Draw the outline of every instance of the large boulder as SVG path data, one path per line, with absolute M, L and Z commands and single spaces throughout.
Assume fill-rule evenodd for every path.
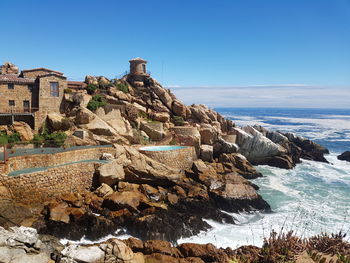
M 201 141 L 204 144 L 213 145 L 216 140 L 217 140 L 218 134 L 216 130 L 214 128 L 210 127 L 208 127 L 200 129 Z
M 32 130 L 28 124 L 24 122 L 14 122 L 13 125 L 13 130 L 20 135 L 21 140 L 24 141 L 30 141 L 34 138 Z
M 96 110 L 96 115 L 106 122 L 113 128 L 121 135 L 124 136 L 129 137 L 129 138 L 133 136 L 132 129 L 132 128 L 129 122 L 124 118 L 123 118 L 119 109 L 115 109 L 111 108 L 111 109 L 100 108 Z
M 163 104 L 167 106 L 167 108 L 172 109 L 172 106 L 173 100 L 168 91 L 160 86 L 161 85 L 154 85 L 153 88 L 154 93 L 156 94 L 163 103 Z
M 87 75 L 85 78 L 85 82 L 88 86 L 90 84 L 94 85 L 98 85 L 99 84 L 97 79 L 96 77 Z
M 203 143 L 200 147 L 200 159 L 207 162 L 212 162 L 213 160 L 213 146 L 209 145 L 205 145 Z
M 85 108 L 82 107 L 78 109 L 75 116 L 75 123 L 78 125 L 83 124 L 87 124 L 89 123 L 96 117 L 94 113 L 89 110 Z
M 50 256 L 56 252 L 56 247 L 51 247 L 40 240 L 36 230 L 32 228 L 27 228 L 22 226 L 20 227 L 12 227 L 6 230 L 0 226 L 0 262 L 5 263 L 45 263 L 50 262 L 51 258 Z
M 147 197 L 137 191 L 124 191 L 120 192 L 114 192 L 113 194 L 109 195 L 104 199 L 103 206 L 113 211 L 115 211 L 126 208 L 132 211 L 138 211 L 138 206 L 140 205 L 140 201 L 143 200 L 147 200 Z
M 350 151 L 345 151 L 345 152 L 338 156 L 336 157 L 340 160 L 344 160 L 350 162 Z
M 71 107 L 77 106 L 82 107 L 87 107 L 88 104 L 92 97 L 91 95 L 87 94 L 87 91 L 85 90 L 80 90 L 75 92 L 69 93 L 65 93 L 64 96 L 64 100 L 67 105 Z
M 88 246 L 74 245 L 75 244 L 65 247 L 61 252 L 62 257 L 63 255 L 63 260 L 65 261 L 64 257 L 75 261 L 76 262 L 85 263 L 89 263 L 104 262 L 105 252 L 97 246 Z
M 73 126 L 74 128 L 74 123 L 70 120 L 68 118 L 64 117 L 57 113 L 51 113 L 47 115 L 47 119 L 49 126 L 52 130 L 57 131 L 62 130 L 60 131 L 65 131 L 71 129 Z
M 181 116 L 184 119 L 186 119 L 187 109 L 186 105 L 185 105 L 179 101 L 178 100 L 174 100 L 172 104 L 172 109 L 173 113 L 177 116 Z
M 234 153 L 238 152 L 239 148 L 237 144 L 228 142 L 221 138 L 218 138 L 213 145 L 213 151 L 214 157 L 217 157 L 221 155 L 226 153 L 227 154 Z
M 280 155 L 287 151 L 281 146 L 273 142 L 251 126 L 247 126 L 241 129 L 234 127 L 234 131 L 237 136 L 237 143 L 239 147 L 239 152 L 245 156 L 248 160 L 254 164 L 260 163 L 263 160 L 269 157 Z
M 244 177 L 244 178 L 249 179 L 254 179 L 258 177 L 262 177 L 262 174 L 256 170 L 253 166 L 242 154 L 234 153 L 232 154 L 224 154 L 220 155 L 219 159 L 219 162 L 223 164 L 225 170 L 222 172 L 236 172 Z
M 159 141 L 163 139 L 165 137 L 165 133 L 163 127 L 163 123 L 161 122 L 142 122 L 141 125 L 141 130 L 145 132 L 151 140 L 155 141 Z
M 97 168 L 97 172 L 99 176 L 99 181 L 101 184 L 104 183 L 110 186 L 112 186 L 116 184 L 120 181 L 125 179 L 125 175 L 123 166 L 118 163 L 118 160 L 114 160 L 110 162 L 105 164 L 104 164 Z
M 212 244 L 201 244 L 189 243 L 186 243 L 182 244 L 177 247 L 184 257 L 193 257 L 200 258 L 205 262 L 229 262 L 229 258 L 223 250 L 217 248 Z
M 131 147 L 125 147 L 127 159 L 129 160 L 129 164 L 124 167 L 125 175 L 125 181 L 133 183 L 144 183 L 152 185 L 171 185 L 179 181 L 181 177 L 180 170 L 172 168 L 167 166 L 152 159 L 141 153 L 137 150 Z

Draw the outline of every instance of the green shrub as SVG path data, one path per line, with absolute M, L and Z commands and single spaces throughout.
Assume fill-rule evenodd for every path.
M 0 132 L 0 145 L 4 145 L 8 143 L 8 137 L 6 133 L 4 132 Z
M 178 126 L 182 126 L 184 125 L 184 121 L 183 117 L 179 116 L 174 116 L 173 119 L 173 123 Z
M 129 89 L 127 83 L 123 82 L 118 82 L 114 83 L 114 86 L 119 90 L 125 93 L 128 93 L 129 91 Z
M 64 93 L 69 94 L 73 92 L 72 89 L 68 88 L 65 88 L 64 91 Z
M 88 84 L 86 88 L 86 89 L 88 93 L 89 94 L 91 95 L 95 93 L 95 92 L 98 88 L 98 86 L 93 84 Z
M 54 147 L 59 147 L 63 146 L 67 137 L 67 135 L 63 132 L 54 132 L 50 134 L 45 131 L 41 134 L 35 134 L 33 139 L 32 142 L 37 146 Z
M 20 142 L 21 140 L 20 134 L 18 133 L 14 133 L 8 136 L 8 143 L 13 143 Z
M 102 107 L 106 105 L 106 101 L 104 99 L 101 95 L 94 95 L 90 101 L 89 102 L 87 106 L 88 109 L 92 111 L 96 111 L 99 107 Z

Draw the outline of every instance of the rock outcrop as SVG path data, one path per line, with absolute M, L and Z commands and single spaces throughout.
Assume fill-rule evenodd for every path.
M 337 155 L 337 159 L 342 160 L 344 160 L 350 162 L 350 151 L 345 151 L 345 152 L 341 154 L 338 156 Z

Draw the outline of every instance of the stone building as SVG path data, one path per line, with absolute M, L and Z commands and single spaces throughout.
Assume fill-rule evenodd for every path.
M 15 121 L 26 121 L 33 129 L 38 129 L 45 119 L 47 114 L 51 112 L 60 112 L 60 109 L 63 98 L 65 88 L 67 88 L 67 79 L 63 73 L 45 68 L 38 68 L 20 71 L 17 67 L 11 63 L 8 62 L 1 66 L 0 75 L 0 125 L 12 124 Z
M 149 75 L 147 72 L 146 67 L 147 61 L 142 59 L 143 58 L 136 58 L 132 59 L 129 61 L 130 65 L 130 74 L 133 75 L 142 75 L 140 76 Z

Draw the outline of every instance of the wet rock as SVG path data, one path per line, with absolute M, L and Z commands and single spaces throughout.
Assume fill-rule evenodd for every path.
M 244 178 L 249 179 L 254 179 L 262 176 L 262 174 L 256 170 L 253 166 L 243 155 L 239 154 L 235 153 L 237 154 L 224 154 L 220 155 L 219 160 L 219 162 L 223 164 L 225 168 L 226 172 L 236 172 L 244 177 Z
M 340 160 L 344 160 L 350 162 L 350 151 L 345 151 L 345 152 L 338 156 L 336 157 Z
M 149 240 L 144 242 L 143 251 L 144 254 L 147 254 L 160 253 L 165 255 L 169 255 L 175 257 L 181 257 L 181 253 L 179 252 L 177 248 L 172 247 L 172 246 L 169 242 L 160 240 Z

